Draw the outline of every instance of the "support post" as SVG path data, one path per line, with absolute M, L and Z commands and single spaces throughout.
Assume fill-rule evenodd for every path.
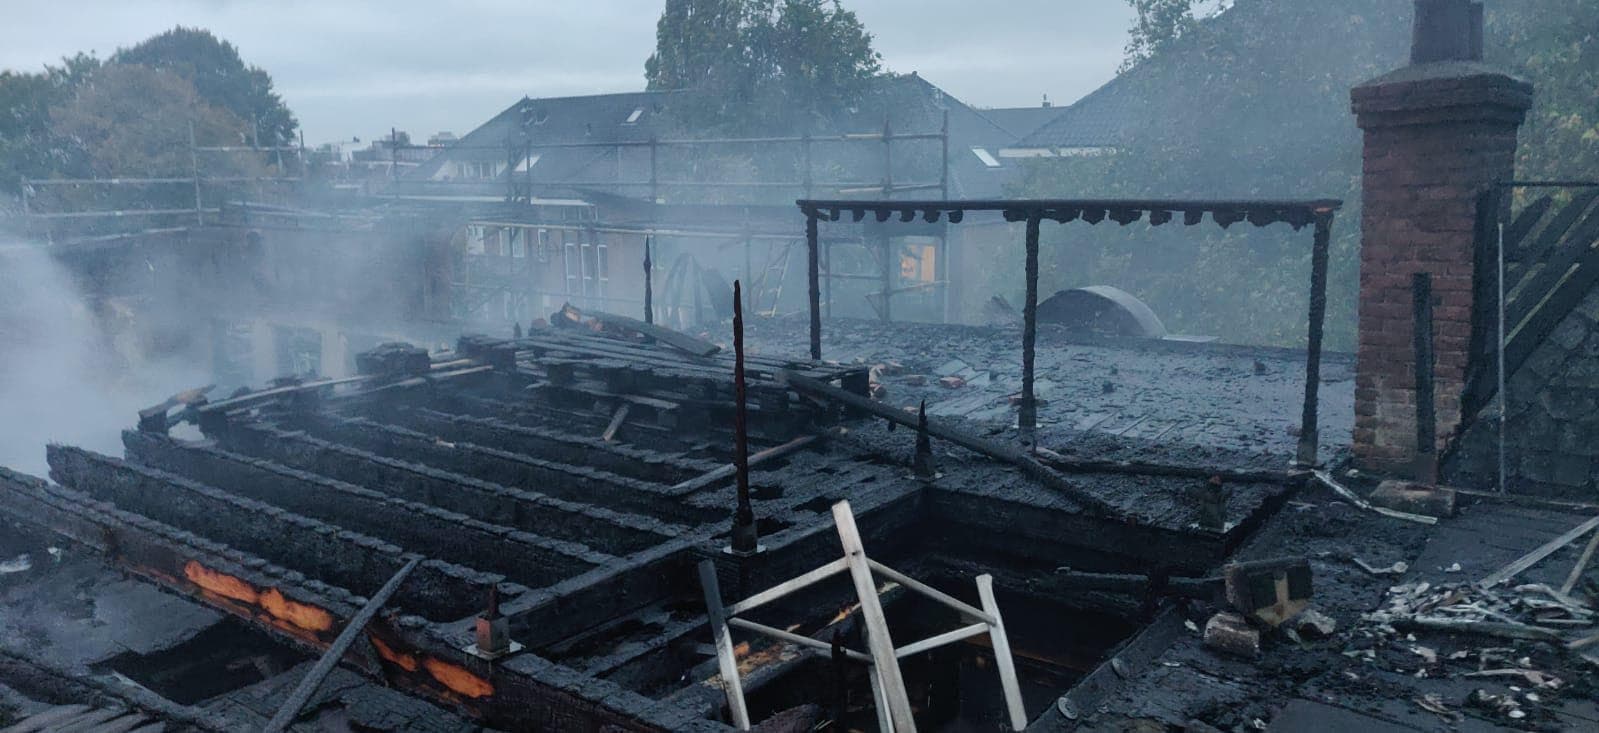
M 1026 226 L 1025 300 L 1024 304 L 1022 393 L 1018 419 L 1018 426 L 1022 441 L 1030 449 L 1035 446 L 1036 414 L 1036 403 L 1034 389 L 1034 379 L 1039 267 L 1038 261 L 1040 216 L 1034 212 L 1027 217 Z
M 802 175 L 804 195 L 807 200 L 813 197 L 812 139 L 808 129 L 801 137 L 803 170 Z
M 421 557 L 414 557 L 386 583 L 348 623 L 312 668 L 308 671 L 263 730 L 267 733 L 279 733 L 287 729 L 307 703 L 320 684 L 334 668 L 380 610 L 399 589 L 405 580 L 421 561 Z
M 645 236 L 643 267 L 644 273 L 644 321 L 648 324 L 654 324 L 652 281 L 651 236 Z
M 818 240 L 818 220 L 819 212 L 811 210 L 805 212 L 808 262 L 808 289 L 810 317 L 810 355 L 812 360 L 821 360 L 821 325 Z
M 652 136 L 649 142 L 650 166 L 650 186 L 651 204 L 660 204 L 659 189 L 658 166 L 658 141 L 656 137 Z
M 1416 452 L 1414 476 L 1418 482 L 1432 484 L 1437 482 L 1436 439 L 1434 388 L 1434 360 L 1432 297 L 1432 279 L 1429 273 L 1420 272 L 1412 274 L 1414 373 L 1416 392 Z
M 1324 325 L 1326 306 L 1326 284 L 1332 220 L 1332 212 L 1318 212 L 1315 221 L 1308 326 L 1305 387 L 1301 426 L 1296 462 L 1303 467 L 1315 467 L 1318 463 L 1319 432 L 1318 427 L 1318 398 Z
M 734 459 L 737 483 L 737 505 L 730 540 L 730 553 L 740 556 L 748 556 L 759 552 L 758 533 L 750 497 L 747 428 L 747 399 L 744 356 L 741 281 L 735 280 L 734 285 L 733 321 L 735 362 L 734 385 L 735 413 L 734 417 L 735 451 Z
M 701 584 L 704 591 L 708 615 L 718 662 L 719 672 L 734 727 L 739 730 L 750 730 L 751 725 L 746 707 L 737 665 L 722 603 L 714 562 L 708 559 L 700 561 L 698 568 Z
M 188 138 L 191 157 L 191 172 L 193 183 L 196 222 L 198 226 L 203 226 L 203 203 L 200 174 L 198 163 L 198 152 L 193 119 L 188 121 Z
M 848 502 L 840 501 L 831 508 L 850 573 L 859 601 L 869 653 L 873 660 L 873 674 L 881 688 L 880 703 L 885 700 L 893 730 L 897 733 L 914 733 L 916 727 L 893 645 L 861 538 Z
M 986 573 L 975 578 L 983 610 L 993 618 L 993 622 L 989 627 L 990 641 L 993 649 L 1012 730 L 1021 731 L 1027 727 L 1027 721 L 1008 639 L 993 590 L 993 577 Z
M 895 282 L 895 274 L 892 240 L 885 227 L 882 233 L 880 247 L 882 268 L 881 273 L 881 291 L 880 317 L 883 323 L 892 322 L 892 315 L 891 306 Z

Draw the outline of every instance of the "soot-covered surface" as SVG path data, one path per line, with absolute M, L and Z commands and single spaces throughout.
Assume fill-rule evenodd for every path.
M 1304 353 L 1296 350 L 1170 341 L 1134 340 L 1071 344 L 1062 330 L 1041 325 L 1038 336 L 1035 393 L 1040 400 L 1038 444 L 1064 453 L 1101 459 L 1280 470 L 1294 454 L 1298 438 L 1304 383 Z M 831 361 L 889 365 L 877 379 L 887 390 L 880 400 L 908 408 L 925 399 L 932 417 L 963 417 L 993 428 L 1015 428 L 1016 410 L 1009 398 L 1021 391 L 1021 337 L 1019 329 L 831 319 L 823 325 L 823 358 Z M 1319 429 L 1324 457 L 1347 449 L 1353 425 L 1353 356 L 1329 353 L 1323 357 Z M 752 354 L 799 357 L 809 341 L 806 320 L 799 317 L 750 320 L 746 340 Z

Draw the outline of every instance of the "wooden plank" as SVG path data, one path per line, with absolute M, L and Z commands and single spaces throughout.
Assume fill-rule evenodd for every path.
M 3 729 L 0 733 L 34 733 L 82 716 L 91 709 L 89 705 L 81 704 L 71 704 L 49 708 Z
M 750 730 L 750 720 L 744 697 L 733 645 L 726 624 L 727 618 L 723 608 L 714 562 L 706 558 L 697 565 L 704 594 L 718 662 L 720 676 L 734 726 L 739 730 Z
M 366 627 L 389 600 L 400 588 L 405 580 L 420 563 L 422 558 L 418 556 L 413 558 L 390 578 L 385 584 L 347 624 L 313 667 L 309 670 L 263 730 L 267 733 L 280 733 L 293 723 L 327 675 L 331 673 L 354 642 L 361 637 Z
M 809 637 L 797 634 L 741 618 L 727 618 L 728 625 L 746 629 L 799 646 L 804 647 L 831 655 L 832 649 L 831 644 Z M 856 651 L 845 648 L 841 652 L 848 658 L 870 664 L 873 658 Z
M 896 649 L 896 656 L 901 659 L 964 639 L 988 633 L 990 627 L 985 623 L 976 623 L 915 642 Z
M 759 451 L 749 456 L 748 465 L 752 468 L 763 463 L 786 456 L 804 448 L 819 440 L 822 436 L 813 434 L 798 437 L 777 446 Z M 699 490 L 733 476 L 736 470 L 735 466 L 730 463 L 699 476 L 680 482 L 672 487 L 672 492 L 690 492 Z
M 998 623 L 996 619 L 987 612 L 971 606 L 874 560 L 869 560 L 870 567 L 878 573 L 955 611 L 987 624 Z
M 983 607 L 993 619 L 989 632 L 1010 720 L 1014 731 L 1021 731 L 1026 728 L 1027 722 L 1008 639 L 993 591 L 992 575 L 984 574 L 975 578 Z
M 1570 544 L 1588 532 L 1599 526 L 1599 515 L 1584 522 L 1479 581 L 1477 585 L 1483 588 L 1490 588 L 1514 577 L 1548 556 Z
M 833 516 L 858 599 L 874 669 L 887 705 L 889 718 L 896 733 L 914 733 L 916 726 L 884 613 L 880 603 L 861 537 L 848 501 L 840 501 L 832 507 Z
M 600 322 L 607 327 L 619 328 L 643 335 L 692 355 L 706 357 L 721 351 L 719 346 L 677 331 L 629 317 L 597 311 L 588 311 L 581 314 Z
M 794 578 L 728 606 L 725 610 L 726 615 L 731 617 L 754 609 L 845 571 L 847 567 L 845 560 L 840 558 Z

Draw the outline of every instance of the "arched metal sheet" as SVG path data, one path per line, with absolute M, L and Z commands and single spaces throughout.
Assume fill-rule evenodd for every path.
M 1104 285 L 1097 285 L 1060 291 L 1038 305 L 1038 322 L 1060 325 L 1073 331 L 1098 335 L 1159 339 L 1168 335 L 1165 326 L 1151 309 L 1136 297 L 1116 287 Z

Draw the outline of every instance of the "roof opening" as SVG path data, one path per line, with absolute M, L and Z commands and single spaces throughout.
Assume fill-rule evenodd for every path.
M 991 153 L 986 149 L 982 147 L 974 147 L 971 148 L 972 153 L 988 168 L 997 168 L 1001 166 L 1000 161 Z

